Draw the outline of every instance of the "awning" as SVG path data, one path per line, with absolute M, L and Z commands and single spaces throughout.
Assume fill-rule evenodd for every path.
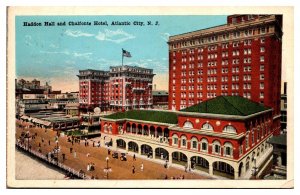
M 21 119 L 26 120 L 30 119 L 29 118 L 28 116 L 24 115 L 21 117 Z

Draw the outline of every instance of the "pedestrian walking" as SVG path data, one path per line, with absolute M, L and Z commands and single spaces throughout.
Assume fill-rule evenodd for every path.
M 44 142 L 44 138 L 42 138 L 42 144 Z
M 48 142 L 49 146 L 50 144 L 50 139 Z
M 133 164 L 132 169 L 132 174 L 136 173 L 135 172 L 135 166 Z
M 95 141 L 93 141 L 93 148 L 95 145 Z
M 90 163 L 88 163 L 87 167 L 87 171 L 90 171 Z
M 71 146 L 70 151 L 71 154 L 73 150 L 73 149 Z
M 134 153 L 133 157 L 133 161 L 136 161 L 136 157 Z
M 41 147 L 41 143 L 39 141 L 39 147 Z
M 144 167 L 143 162 L 141 164 L 141 171 L 143 171 Z
M 75 149 L 73 154 L 74 158 L 76 158 L 76 153 Z
M 62 154 L 63 161 L 65 161 L 65 153 Z

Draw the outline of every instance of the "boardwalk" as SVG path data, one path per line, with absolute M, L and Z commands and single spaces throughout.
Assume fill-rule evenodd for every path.
M 112 156 L 108 154 L 107 148 L 99 147 L 92 147 L 92 141 L 89 142 L 89 146 L 85 146 L 84 141 L 77 143 L 72 143 L 67 141 L 67 136 L 57 138 L 60 149 L 59 155 L 59 162 L 78 171 L 83 170 L 88 177 L 93 177 L 97 179 L 107 179 L 107 175 L 104 170 L 107 166 L 106 158 L 109 157 L 108 164 L 111 170 L 108 174 L 108 179 L 158 179 L 173 178 L 180 179 L 178 178 L 191 179 L 212 179 L 209 176 L 186 172 L 172 167 L 167 169 L 161 164 L 159 164 L 137 157 L 135 161 L 130 155 L 127 161 L 121 161 L 118 159 L 112 158 Z M 35 127 L 24 129 L 17 126 L 16 135 L 16 139 L 20 136 L 22 131 L 29 131 L 31 135 L 37 134 L 36 139 L 29 138 L 29 140 L 25 139 L 25 145 L 27 145 L 28 141 L 31 146 L 31 150 L 35 150 L 38 151 L 39 143 L 41 144 L 41 153 L 45 155 L 54 149 L 56 145 L 55 140 L 56 132 Z M 89 163 L 94 163 L 95 170 L 91 171 L 86 170 Z M 65 160 L 63 161 L 62 153 L 65 153 Z M 140 167 L 143 162 L 143 172 Z M 71 154 L 70 152 L 70 148 L 74 148 Z M 76 151 L 76 158 L 74 158 L 74 151 Z M 131 171 L 135 166 L 135 172 Z M 41 142 L 43 138 L 44 142 Z

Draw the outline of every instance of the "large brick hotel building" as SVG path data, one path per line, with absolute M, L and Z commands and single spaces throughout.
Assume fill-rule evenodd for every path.
M 153 70 L 134 66 L 129 66 L 125 65 L 123 66 L 111 66 L 109 71 L 86 69 L 88 70 L 80 70 L 78 75 L 79 79 L 79 102 L 81 111 L 92 111 L 95 107 L 99 107 L 102 111 L 111 110 L 116 110 L 143 109 L 152 108 L 153 103 L 152 94 Z
M 282 32 L 282 16 L 278 15 L 232 15 L 227 17 L 227 24 L 173 36 L 169 37 L 169 109 L 178 110 L 191 106 L 202 101 L 222 95 L 228 95 L 232 96 L 237 95 L 247 98 L 273 108 L 273 122 L 276 133 L 279 133 L 280 123 L 281 66 L 282 42 L 281 44 Z
M 272 148 L 266 141 L 273 135 L 272 124 L 272 108 L 264 106 L 260 104 L 239 96 L 219 96 L 179 111 L 130 110 L 132 111 L 120 112 L 107 116 L 101 117 L 101 132 L 104 142 L 110 143 L 114 151 L 115 150 L 132 153 L 156 162 L 164 164 L 167 159 L 169 165 L 181 168 L 185 167 L 190 171 L 236 179 L 248 179 L 252 176 L 260 176 L 265 168 L 271 160 Z M 251 172 L 255 169 L 255 173 Z

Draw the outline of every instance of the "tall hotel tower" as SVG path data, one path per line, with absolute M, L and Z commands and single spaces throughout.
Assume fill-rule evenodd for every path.
M 240 96 L 247 98 L 273 108 L 273 128 L 278 134 L 280 130 L 280 108 L 281 74 L 282 42 L 282 15 L 231 15 L 227 17 L 227 24 L 177 35 L 169 37 L 169 109 L 176 110 L 180 110 L 190 106 L 221 95 Z

